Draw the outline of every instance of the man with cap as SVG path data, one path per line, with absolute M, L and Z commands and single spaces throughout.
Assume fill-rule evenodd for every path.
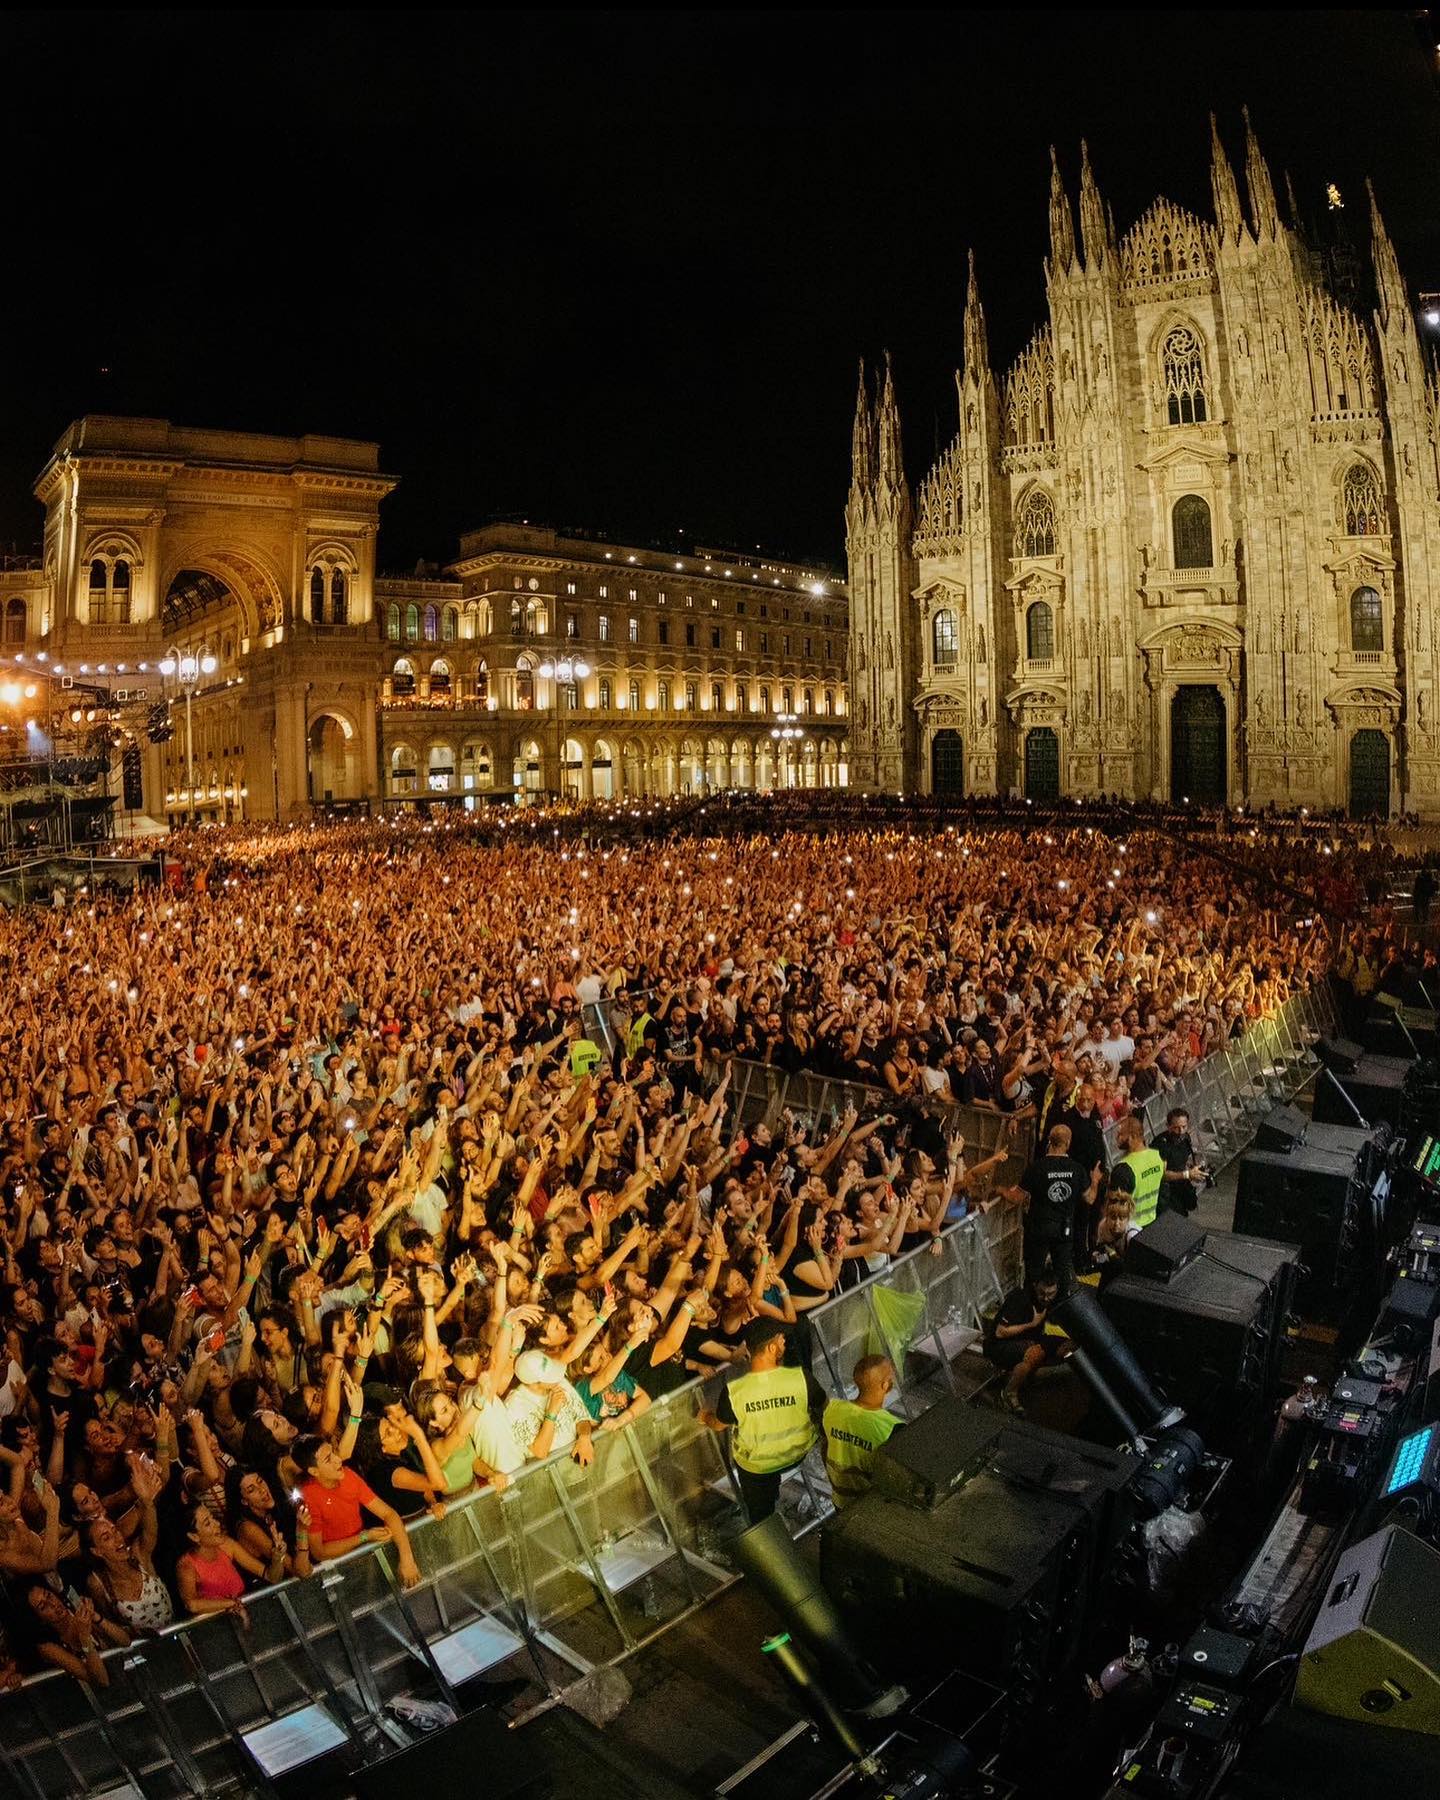
M 517 1448 L 530 1459 L 541 1460 L 557 1450 L 568 1448 L 575 1462 L 587 1467 L 593 1460 L 592 1420 L 582 1400 L 565 1377 L 565 1365 L 539 1350 L 525 1350 L 515 1362 L 516 1383 L 504 1403 Z
M 749 1353 L 748 1370 L 728 1383 L 715 1411 L 701 1413 L 700 1421 L 715 1430 L 733 1429 L 731 1450 L 741 1495 L 752 1525 L 774 1513 L 785 1472 L 798 1465 L 819 1440 L 815 1420 L 823 1411 L 827 1397 L 809 1369 L 790 1366 L 785 1361 L 789 1335 L 784 1325 L 762 1317 L 751 1322 L 744 1336 Z

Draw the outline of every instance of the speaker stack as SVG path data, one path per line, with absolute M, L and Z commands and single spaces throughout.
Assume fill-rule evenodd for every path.
M 1233 1233 L 1203 1232 L 1182 1217 L 1167 1213 L 1133 1239 L 1120 1272 L 1101 1289 L 1101 1304 L 1142 1368 L 1170 1401 L 1181 1406 L 1208 1443 L 1243 1434 L 1271 1408 L 1277 1396 L 1286 1317 L 1293 1295 L 1298 1253 L 1292 1245 Z
M 1414 1051 L 1404 1056 L 1371 1053 L 1357 1040 L 1333 1037 L 1321 1039 L 1315 1048 L 1325 1069 L 1316 1083 L 1313 1117 L 1317 1123 L 1357 1125 L 1356 1112 L 1370 1124 L 1381 1120 L 1398 1129 L 1401 1122 L 1407 1074 L 1414 1059 Z
M 1322 1307 L 1327 1298 L 1351 1289 L 1357 1271 L 1374 1269 L 1378 1258 L 1378 1235 L 1372 1198 L 1383 1176 L 1391 1127 L 1320 1120 L 1319 1094 L 1331 1085 L 1322 1077 L 1314 1120 L 1290 1105 L 1276 1109 L 1261 1124 L 1253 1147 L 1241 1158 L 1234 1223 L 1236 1231 L 1298 1245 L 1302 1264 L 1301 1293 L 1305 1303 Z M 1356 1045 L 1346 1045 L 1340 1058 L 1352 1072 L 1365 1058 Z
M 1135 1514 L 1131 1486 L 1142 1459 L 1131 1451 L 1102 1448 L 1019 1419 L 1010 1420 L 951 1399 L 895 1432 L 875 1460 L 872 1490 L 828 1520 L 821 1533 L 821 1571 L 825 1587 L 864 1641 L 907 1673 L 935 1667 L 938 1659 L 1032 1695 L 1075 1664 L 1120 1544 Z

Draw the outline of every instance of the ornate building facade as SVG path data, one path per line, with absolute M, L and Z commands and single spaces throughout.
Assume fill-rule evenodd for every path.
M 1121 238 L 1082 145 L 1078 224 L 1052 151 L 1047 322 L 1007 372 L 994 372 L 972 257 L 965 307 L 958 433 L 912 496 L 904 471 L 899 413 L 888 359 L 876 392 L 861 371 L 846 519 L 851 601 L 851 782 L 879 790 L 1132 796 L 1440 814 L 1440 451 L 1440 381 L 1423 351 L 1398 262 L 1372 195 L 1373 308 L 1364 313 L 1332 292 L 1322 260 L 1281 207 L 1246 116 L 1245 205 L 1212 118 L 1212 223 L 1162 198 Z
M 158 818 L 297 820 L 315 807 L 479 803 L 487 796 L 665 794 L 731 786 L 838 785 L 846 780 L 848 618 L 844 584 L 828 572 L 731 552 L 662 553 L 520 525 L 487 527 L 464 538 L 455 564 L 399 578 L 375 573 L 380 504 L 396 481 L 381 472 L 376 444 L 184 428 L 159 420 L 88 416 L 66 430 L 35 484 L 46 515 L 41 553 L 0 566 L 0 656 L 21 699 L 8 754 L 20 755 L 28 732 L 94 711 L 128 746 L 112 760 L 111 789 L 121 806 Z

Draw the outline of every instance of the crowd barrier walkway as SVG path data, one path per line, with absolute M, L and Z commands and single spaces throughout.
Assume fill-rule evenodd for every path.
M 502 1492 L 484 1491 L 412 1526 L 411 1540 L 424 1580 L 412 1593 L 399 1588 L 388 1547 L 365 1547 L 296 1579 L 245 1597 L 246 1628 L 228 1613 L 176 1625 L 105 1657 L 111 1685 L 96 1690 L 56 1671 L 0 1697 L 0 1794 L 34 1800 L 87 1796 L 275 1795 L 282 1775 L 332 1751 L 356 1766 L 409 1741 L 389 1707 L 402 1694 L 465 1708 L 464 1683 L 487 1673 L 527 1676 L 541 1695 L 555 1695 L 593 1669 L 620 1661 L 739 1576 L 730 1549 L 743 1521 L 723 1438 L 699 1421 L 718 1398 L 718 1376 L 688 1383 L 619 1432 L 595 1434 L 596 1462 L 586 1471 L 562 1454 L 527 1469 Z M 951 1363 L 977 1336 L 982 1315 L 1020 1275 L 1020 1216 L 1010 1208 L 968 1218 L 808 1314 L 808 1353 L 820 1383 L 832 1394 L 854 1393 L 850 1375 L 860 1354 L 885 1350 L 898 1370 L 894 1410 L 909 1419 L 955 1387 Z M 820 1457 L 815 1454 L 784 1483 L 780 1509 L 797 1534 L 827 1516 L 832 1507 Z
M 1318 1040 L 1339 1030 L 1337 1016 L 1328 983 L 1298 991 L 1274 1016 L 1255 1021 L 1242 1036 L 1208 1057 L 1170 1089 L 1152 1096 L 1141 1110 L 1147 1141 L 1163 1130 L 1168 1112 L 1182 1106 L 1190 1115 L 1191 1135 L 1198 1156 L 1216 1172 L 1250 1144 L 1262 1119 L 1272 1107 L 1294 1098 L 1312 1078 L 1319 1062 L 1314 1046 Z M 1118 1159 L 1117 1122 L 1106 1127 L 1105 1138 L 1108 1157 L 1111 1163 Z

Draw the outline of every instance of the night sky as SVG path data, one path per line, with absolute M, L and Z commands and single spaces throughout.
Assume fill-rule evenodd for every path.
M 1233 163 L 1243 160 L 1239 107 L 1246 100 L 1277 181 L 1288 166 L 1304 207 L 1333 179 L 1363 231 L 1363 177 L 1372 175 L 1411 286 L 1440 288 L 1440 92 L 1402 12 L 1201 13 L 478 13 L 11 13 L 1 21 L 7 326 L 0 340 L 0 543 L 34 546 L 41 523 L 29 489 L 56 436 L 84 411 L 144 413 L 190 424 L 375 438 L 401 486 L 384 511 L 380 561 L 389 570 L 454 555 L 457 535 L 497 511 L 604 529 L 618 538 L 765 547 L 840 563 L 856 356 L 893 351 L 912 477 L 952 433 L 966 248 L 974 246 L 997 364 L 1021 349 L 1042 314 L 1049 142 L 1075 191 L 1082 134 L 1122 234 L 1158 191 L 1209 215 L 1207 110 L 1215 106 Z

